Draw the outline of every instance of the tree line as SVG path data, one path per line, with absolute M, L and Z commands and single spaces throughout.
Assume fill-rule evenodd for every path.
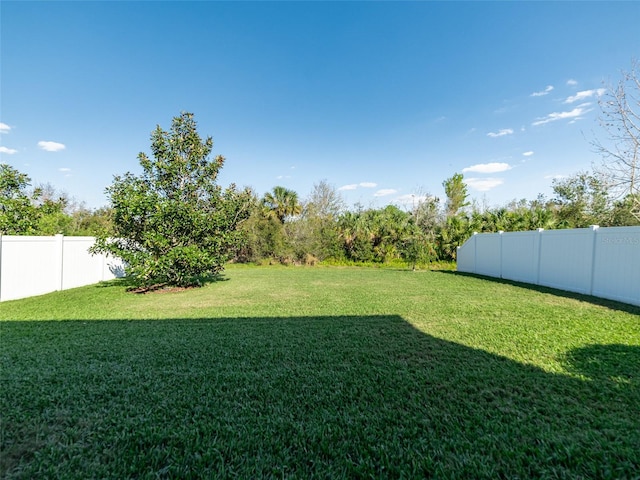
M 93 236 L 110 231 L 112 224 L 112 210 L 109 206 L 90 210 L 83 202 L 79 202 L 65 192 L 58 191 L 50 183 L 32 186 L 30 177 L 7 164 L 0 163 L 0 235 L 49 235 L 62 234 L 72 236 Z
M 634 198 L 630 195 L 620 199 L 613 198 L 603 179 L 596 173 L 580 172 L 570 177 L 553 181 L 553 197 L 548 199 L 541 195 L 535 200 L 515 200 L 504 206 L 489 208 L 470 202 L 463 174 L 455 174 L 443 182 L 447 199 L 443 202 L 431 195 L 416 195 L 414 204 L 404 208 L 391 204 L 381 208 L 346 207 L 338 191 L 325 181 L 317 182 L 308 198 L 298 203 L 296 192 L 278 186 L 261 198 L 253 196 L 251 214 L 241 227 L 245 235 L 245 241 L 236 258 L 240 261 L 314 264 L 322 261 L 334 263 L 382 263 L 405 262 L 412 266 L 438 261 L 455 261 L 457 248 L 475 232 L 521 231 L 543 229 L 581 228 L 596 224 L 602 226 L 617 226 L 640 225 L 640 220 L 633 215 Z
M 613 198 L 602 174 L 580 172 L 570 177 L 553 181 L 553 197 L 548 199 L 541 195 L 534 200 L 515 200 L 503 206 L 489 208 L 470 201 L 463 174 L 455 174 L 443 182 L 446 198 L 444 202 L 432 195 L 415 195 L 413 204 L 404 207 L 389 205 L 379 208 L 367 208 L 361 205 L 348 208 L 337 189 L 324 180 L 315 184 L 311 193 L 301 201 L 296 191 L 279 186 L 261 196 L 249 191 L 244 192 L 241 200 L 245 218 L 238 222 L 238 240 L 230 259 L 239 262 L 296 264 L 335 263 L 407 263 L 413 267 L 437 261 L 455 261 L 456 249 L 474 233 L 544 229 L 581 228 L 596 224 L 604 227 L 640 225 L 640 220 L 634 216 L 634 198 L 631 194 L 619 199 Z M 64 193 L 58 192 L 49 184 L 30 188 L 30 177 L 5 164 L 0 164 L 0 233 L 7 235 L 114 235 L 115 214 L 119 223 L 142 221 L 133 214 L 124 219 L 123 209 L 135 210 L 134 195 L 130 194 L 123 201 L 92 211 Z M 182 197 L 189 196 L 182 185 L 180 189 Z M 188 198 L 182 198 L 181 202 L 188 205 Z M 154 231 L 161 233 L 159 224 Z

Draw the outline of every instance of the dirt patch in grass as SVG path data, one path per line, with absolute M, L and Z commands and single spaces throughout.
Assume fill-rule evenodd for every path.
M 145 294 L 154 293 L 159 294 L 181 292 L 197 288 L 200 288 L 196 286 L 183 287 L 179 286 L 173 286 L 165 284 L 155 284 L 157 285 L 147 286 L 134 287 L 127 290 L 128 292 L 138 294 Z

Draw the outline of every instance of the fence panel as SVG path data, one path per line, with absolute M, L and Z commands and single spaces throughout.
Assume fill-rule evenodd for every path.
M 489 276 L 499 277 L 501 274 L 501 240 L 502 234 L 498 233 L 492 233 L 488 234 L 476 235 L 476 252 L 482 252 L 482 255 L 477 255 L 475 261 L 476 273 Z
M 96 278 L 101 280 L 104 257 L 102 255 L 98 256 L 92 256 L 88 251 L 95 241 L 94 237 L 65 237 L 63 244 L 63 280 L 62 289 L 67 289 L 87 285 L 96 282 Z
M 543 231 L 541 237 L 539 284 L 555 288 L 586 294 L 590 293 L 593 256 L 594 233 L 593 229 L 573 229 L 565 230 Z
M 2 236 L 0 272 L 0 300 L 8 300 L 47 293 L 53 290 L 60 289 L 61 283 L 61 271 L 60 267 L 61 253 L 61 245 L 56 237 L 33 236 L 29 237 L 7 236 Z
M 457 267 L 458 271 L 462 272 L 475 273 L 475 260 L 476 256 L 475 251 L 475 241 L 478 234 L 475 234 L 465 242 L 462 246 L 458 247 L 457 254 Z
M 110 259 L 103 255 L 90 255 L 87 250 L 95 241 L 95 237 L 65 237 L 58 235 L 49 237 L 39 236 L 0 236 L 0 301 L 11 300 L 48 293 L 54 291 L 92 284 L 122 276 L 122 263 L 117 259 Z
M 498 234 L 478 234 L 469 239 L 458 251 L 459 259 L 458 270 L 540 285 L 616 300 L 640 306 L 640 227 L 620 227 L 600 228 L 595 226 L 587 229 L 578 229 L 529 232 L 513 232 Z M 500 254 L 496 259 L 496 248 Z
M 640 228 L 634 227 L 621 227 L 600 229 L 597 233 L 595 245 L 593 285 L 592 289 L 593 295 L 618 300 L 623 302 L 640 304 Z
M 502 278 L 528 283 L 538 283 L 538 277 L 540 231 L 528 231 L 526 232 L 514 232 L 506 234 L 502 233 Z

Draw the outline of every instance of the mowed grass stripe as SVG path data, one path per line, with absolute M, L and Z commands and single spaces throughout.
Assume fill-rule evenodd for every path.
M 3 478 L 340 478 L 502 477 L 631 478 L 640 475 L 640 311 L 620 304 L 449 273 L 347 268 L 261 268 L 231 267 L 224 280 L 197 290 L 143 295 L 127 294 L 123 285 L 93 286 L 0 305 L 0 335 Z

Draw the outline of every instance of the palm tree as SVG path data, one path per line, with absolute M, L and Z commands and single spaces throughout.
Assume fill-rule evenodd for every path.
M 272 192 L 267 192 L 263 198 L 263 204 L 268 214 L 274 216 L 283 224 L 287 216 L 296 216 L 301 213 L 302 208 L 298 201 L 298 196 L 296 192 L 281 186 L 275 186 Z

